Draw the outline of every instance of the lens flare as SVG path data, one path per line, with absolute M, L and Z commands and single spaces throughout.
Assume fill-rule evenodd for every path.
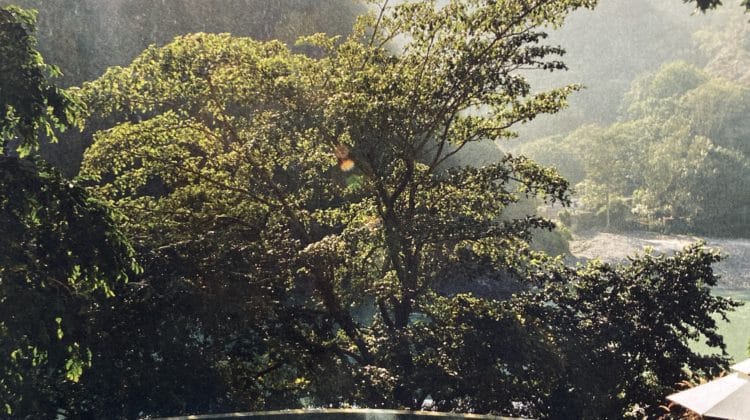
M 345 159 L 341 161 L 339 165 L 341 170 L 345 172 L 347 172 L 353 169 L 355 165 L 354 161 L 350 159 Z

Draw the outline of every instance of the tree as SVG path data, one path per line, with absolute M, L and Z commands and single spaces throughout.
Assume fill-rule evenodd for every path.
M 426 1 L 382 8 L 379 14 L 361 19 L 352 36 L 342 40 L 318 35 L 303 40 L 321 50 L 316 58 L 295 54 L 282 44 L 206 33 L 180 37 L 163 48 L 151 47 L 126 68 L 114 68 L 79 92 L 94 118 L 113 121 L 86 153 L 81 173 L 95 181 L 90 190 L 124 213 L 121 226 L 144 249 L 159 249 L 179 272 L 145 271 L 148 282 L 164 276 L 197 285 L 199 295 L 221 304 L 217 317 L 230 313 L 244 330 L 219 331 L 199 317 L 192 320 L 196 338 L 224 350 L 244 341 L 246 352 L 217 361 L 245 381 L 265 384 L 269 372 L 278 386 L 314 405 L 358 405 L 419 408 L 429 395 L 437 408 L 534 416 L 552 416 L 552 403 L 577 371 L 560 369 L 579 352 L 610 350 L 621 358 L 629 357 L 629 346 L 620 353 L 607 347 L 606 307 L 587 308 L 602 284 L 616 277 L 648 290 L 662 266 L 655 260 L 615 272 L 593 267 L 590 282 L 573 280 L 588 274 L 554 271 L 528 245 L 532 229 L 553 227 L 552 223 L 537 216 L 506 217 L 506 207 L 527 195 L 567 203 L 567 181 L 524 158 L 509 156 L 487 167 L 447 167 L 443 164 L 473 142 L 511 137 L 513 125 L 561 108 L 574 86 L 534 94 L 518 70 L 529 68 L 552 70 L 565 68 L 556 58 L 563 50 L 543 43 L 542 25 L 560 25 L 567 12 L 594 2 L 561 0 L 529 1 L 469 0 L 438 6 Z M 684 324 L 659 351 L 682 350 L 678 359 L 695 369 L 720 365 L 723 359 L 698 360 L 683 350 L 694 329 L 712 334 L 703 314 L 722 311 L 728 305 L 700 286 L 713 260 L 697 256 L 698 264 L 671 261 L 669 266 L 685 271 L 685 287 L 674 292 L 680 305 L 707 302 L 688 310 Z M 533 278 L 526 288 L 578 285 L 586 297 L 540 292 L 525 302 L 501 301 L 439 287 L 463 278 L 501 285 Z M 636 403 L 652 403 L 640 381 L 635 385 L 616 383 L 606 390 L 625 394 L 621 401 L 598 414 L 630 409 Z M 638 333 L 661 328 L 660 317 L 635 330 L 626 321 L 617 342 L 626 345 Z M 677 361 L 655 376 L 660 391 L 685 374 Z M 583 341 L 591 346 L 558 354 L 585 334 L 594 321 L 601 341 Z M 246 403 L 254 408 L 274 405 L 259 398 Z M 616 307 L 627 313 L 636 297 Z M 396 55 L 387 47 L 398 40 L 402 49 Z M 556 322 L 548 322 L 544 309 L 554 312 Z M 675 300 L 662 302 L 668 312 Z
M 58 414 L 56 400 L 61 400 L 90 364 L 91 354 L 85 343 L 89 335 L 86 315 L 98 304 L 97 299 L 111 295 L 115 283 L 127 280 L 127 276 L 138 270 L 133 250 L 115 226 L 111 211 L 86 193 L 83 188 L 63 178 L 38 157 L 28 155 L 37 150 L 39 133 L 51 135 L 53 127 L 74 122 L 76 107 L 70 97 L 49 83 L 47 77 L 55 70 L 46 66 L 37 51 L 33 34 L 35 18 L 32 12 L 10 7 L 0 9 L 0 48 L 4 57 L 2 65 L 3 78 L 0 82 L 0 108 L 3 112 L 0 129 L 3 154 L 0 159 L 0 283 L 0 408 L 9 416 L 50 416 Z M 21 157 L 9 156 L 11 145 L 17 145 L 15 152 Z
M 309 39 L 326 52 L 321 60 L 292 54 L 282 44 L 203 34 L 183 37 L 162 49 L 150 48 L 128 68 L 114 69 L 81 91 L 93 112 L 116 117 L 120 123 L 100 133 L 84 159 L 83 174 L 103 180 L 95 190 L 128 216 L 123 225 L 132 237 L 158 247 L 174 247 L 185 243 L 195 249 L 205 241 L 240 250 L 232 261 L 220 263 L 219 254 L 204 255 L 215 274 L 191 277 L 201 282 L 216 278 L 249 284 L 257 290 L 245 307 L 250 314 L 264 313 L 270 301 L 281 302 L 269 311 L 287 319 L 285 339 L 306 350 L 308 365 L 294 364 L 314 403 L 337 403 L 323 386 L 334 379 L 347 385 L 342 403 L 416 407 L 433 391 L 423 379 L 431 368 L 418 360 L 417 342 L 461 348 L 460 334 L 445 343 L 428 340 L 426 325 L 437 321 L 436 305 L 458 305 L 460 297 L 441 297 L 433 292 L 436 282 L 456 276 L 461 266 L 479 271 L 522 267 L 515 256 L 531 255 L 525 245 L 530 228 L 552 226 L 538 216 L 500 222 L 503 208 L 525 194 L 537 192 L 551 200 L 565 200 L 566 182 L 553 173 L 515 156 L 481 169 L 439 170 L 439 165 L 471 142 L 507 137 L 511 125 L 560 108 L 572 87 L 531 95 L 527 82 L 513 72 L 522 67 L 553 69 L 564 67 L 552 58 L 562 50 L 541 44 L 544 35 L 534 29 L 541 24 L 559 24 L 565 12 L 590 2 L 452 2 L 442 9 L 426 3 L 400 5 L 362 23 L 354 35 L 340 43 L 320 36 Z M 480 408 L 487 411 L 514 411 L 510 398 L 526 395 L 528 412 L 542 412 L 543 388 L 532 393 L 511 392 Z M 508 366 L 519 375 L 522 367 L 505 358 L 522 351 L 506 351 L 503 339 L 492 344 L 495 373 Z M 518 324 L 509 308 L 480 302 L 495 321 L 484 328 Z M 461 387 L 442 390 L 443 407 L 455 406 L 476 388 L 467 382 Z M 526 348 L 544 347 L 544 334 L 533 333 L 534 325 L 509 328 L 508 333 L 531 331 L 530 339 L 519 341 Z M 402 33 L 412 37 L 401 55 L 393 55 L 384 46 Z M 373 321 L 356 316 L 356 310 L 376 313 Z M 486 104 L 486 115 L 464 113 Z M 295 359 L 281 351 L 281 363 L 292 364 Z M 538 371 L 551 371 L 551 365 L 540 359 Z M 368 22 L 375 31 L 362 42 Z M 538 383 L 530 378 L 523 389 L 534 389 Z M 416 317 L 425 317 L 421 327 L 413 322 Z M 448 377 L 450 366 L 441 367 Z M 469 364 L 474 369 L 489 367 Z
M 718 6 L 722 5 L 722 0 L 682 0 L 686 3 L 696 3 L 697 8 L 701 11 L 704 12 L 710 9 L 714 9 Z M 746 0 L 741 1 L 741 6 L 745 7 L 748 10 L 750 10 L 750 1 Z
M 742 192 L 750 179 L 750 170 L 746 155 L 739 151 L 721 146 L 705 136 L 683 136 L 675 135 L 654 148 L 644 186 L 636 191 L 636 205 L 641 206 L 642 212 L 648 215 L 650 211 L 681 224 L 672 227 L 677 230 L 708 234 L 739 236 L 747 234 L 746 224 L 750 202 Z M 669 155 L 670 161 L 664 158 Z
M 679 381 L 716 376 L 727 364 L 714 356 L 695 355 L 688 346 L 691 341 L 699 339 L 714 347 L 725 348 L 712 313 L 726 320 L 726 312 L 740 304 L 712 295 L 710 288 L 718 283 L 711 266 L 722 258 L 715 250 L 706 250 L 701 243 L 692 245 L 669 257 L 649 253 L 629 258 L 628 264 L 612 265 L 594 261 L 585 266 L 544 273 L 543 290 L 516 301 L 533 316 L 548 320 L 557 331 L 554 335 L 562 340 L 557 345 L 565 360 L 558 387 L 551 400 L 559 418 L 591 418 L 650 417 L 662 414 L 660 406 Z M 681 369 L 690 365 L 689 374 Z
M 41 133 L 55 140 L 53 128 L 71 124 L 75 118 L 76 106 L 69 95 L 48 82 L 48 78 L 59 75 L 57 67 L 46 65 L 36 48 L 36 39 L 33 35 L 36 15 L 32 12 L 13 7 L 0 8 L 0 53 L 4 58 L 0 66 L 3 76 L 0 80 L 0 145 L 0 153 L 7 155 L 13 145 L 14 139 L 20 155 L 26 155 L 38 149 L 38 138 Z
M 650 117 L 657 120 L 666 120 L 677 112 L 676 100 L 690 91 L 709 81 L 709 76 L 695 66 L 683 61 L 677 61 L 664 64 L 657 72 L 643 74 L 634 80 L 622 101 L 622 114 L 630 119 L 636 120 Z

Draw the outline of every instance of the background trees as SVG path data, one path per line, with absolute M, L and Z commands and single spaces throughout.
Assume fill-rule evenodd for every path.
M 59 81 L 63 86 L 75 85 L 99 77 L 108 67 L 127 64 L 151 44 L 164 45 L 178 35 L 197 32 L 231 33 L 238 36 L 249 36 L 262 40 L 280 39 L 286 42 L 294 42 L 296 37 L 321 32 L 336 34 L 348 34 L 357 15 L 364 11 L 364 5 L 355 1 L 327 0 L 312 2 L 296 0 L 268 0 L 261 3 L 250 0 L 233 0 L 220 4 L 189 0 L 163 2 L 109 0 L 105 1 L 69 0 L 50 2 L 35 0 L 2 0 L 0 4 L 13 4 L 40 11 L 39 28 L 40 50 L 48 62 L 59 66 L 64 74 Z
M 724 79 L 713 77 L 682 61 L 665 65 L 657 72 L 645 75 L 636 80 L 623 102 L 623 121 L 604 127 L 589 126 L 580 128 L 561 141 L 566 148 L 574 150 L 585 169 L 584 181 L 577 185 L 582 212 L 591 212 L 595 217 L 580 215 L 575 223 L 582 227 L 603 226 L 622 229 L 643 227 L 672 232 L 739 236 L 746 235 L 746 220 L 749 207 L 743 192 L 749 182 L 747 146 L 748 126 L 741 116 L 746 113 L 750 98 L 744 85 Z M 564 167 L 570 166 L 570 162 L 548 157 L 547 163 Z M 543 147 L 526 146 L 523 150 L 535 157 Z

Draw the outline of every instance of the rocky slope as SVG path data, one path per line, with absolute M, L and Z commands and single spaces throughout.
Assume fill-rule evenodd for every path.
M 663 235 L 647 232 L 609 233 L 597 232 L 576 235 L 570 245 L 571 252 L 576 259 L 587 259 L 598 258 L 608 262 L 626 261 L 627 256 L 645 252 L 644 247 L 651 247 L 656 252 L 669 254 L 679 250 L 691 243 L 701 240 L 705 241 L 708 246 L 718 249 L 727 256 L 725 260 L 716 265 L 716 271 L 721 277 L 718 287 L 726 289 L 750 289 L 750 240 L 744 239 L 705 238 L 681 235 Z

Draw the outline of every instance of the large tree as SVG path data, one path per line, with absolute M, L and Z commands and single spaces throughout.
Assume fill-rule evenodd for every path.
M 561 48 L 544 44 L 543 26 L 558 26 L 569 11 L 595 2 L 570 0 L 506 1 L 466 0 L 438 6 L 430 2 L 404 3 L 362 19 L 351 36 L 343 40 L 318 35 L 304 40 L 320 49 L 316 59 L 293 53 L 281 43 L 204 34 L 181 37 L 163 48 L 150 47 L 127 68 L 114 68 L 79 92 L 90 108 L 91 118 L 113 121 L 86 153 L 82 174 L 96 181 L 91 190 L 124 213 L 122 225 L 133 240 L 166 256 L 177 272 L 145 271 L 146 279 L 164 277 L 190 284 L 218 304 L 215 312 L 245 329 L 229 333 L 216 324 L 195 320 L 193 339 L 208 348 L 245 351 L 216 361 L 245 383 L 278 384 L 276 391 L 287 390 L 314 405 L 341 404 L 419 408 L 429 395 L 437 408 L 538 416 L 553 415 L 552 401 L 574 388 L 564 386 L 577 371 L 563 367 L 583 350 L 571 346 L 591 328 L 606 327 L 607 307 L 593 306 L 601 283 L 617 278 L 648 290 L 662 266 L 646 258 L 646 268 L 592 269 L 593 274 L 578 274 L 547 267 L 544 258 L 528 248 L 531 229 L 553 227 L 550 221 L 534 216 L 506 217 L 506 206 L 529 194 L 567 203 L 567 182 L 553 171 L 512 155 L 482 168 L 449 167 L 446 162 L 474 142 L 512 137 L 511 126 L 560 109 L 574 86 L 534 93 L 520 70 L 565 68 L 558 58 Z M 711 283 L 707 254 L 696 250 L 695 263 L 685 264 L 687 287 L 665 292 L 681 305 L 709 302 L 689 310 L 665 346 L 682 350 L 664 374 L 656 372 L 657 388 L 614 381 L 606 391 L 624 395 L 618 403 L 596 412 L 626 411 L 636 404 L 654 404 L 654 395 L 643 396 L 683 374 L 683 363 L 699 371 L 718 366 L 721 359 L 692 359 L 682 346 L 698 330 L 718 345 L 708 313 L 725 310 L 728 304 L 711 297 L 702 282 Z M 444 286 L 469 281 L 508 287 L 533 278 L 524 288 L 560 280 L 586 295 L 540 294 L 538 308 L 532 299 L 516 304 Z M 585 350 L 616 352 L 607 329 L 598 331 Z M 665 324 L 656 319 L 634 332 L 628 317 L 617 345 Z M 625 311 L 638 300 L 629 294 L 619 307 Z M 553 307 L 563 311 L 546 319 Z
M 521 269 L 528 252 L 526 242 L 531 228 L 552 226 L 540 217 L 501 220 L 504 207 L 527 193 L 565 201 L 566 181 L 524 159 L 508 157 L 482 169 L 441 170 L 443 163 L 470 142 L 507 137 L 511 125 L 560 108 L 572 87 L 536 94 L 516 71 L 522 68 L 560 69 L 559 48 L 544 45 L 540 25 L 558 25 L 567 11 L 590 2 L 567 1 L 499 2 L 469 1 L 437 7 L 429 3 L 404 4 L 362 21 L 355 34 L 341 43 L 321 36 L 308 39 L 324 51 L 321 60 L 293 54 L 280 43 L 260 43 L 247 39 L 201 34 L 181 38 L 162 49 L 150 48 L 128 68 L 114 69 L 81 91 L 94 112 L 121 121 L 110 130 L 100 132 L 84 160 L 83 174 L 103 180 L 95 190 L 128 216 L 125 226 L 133 237 L 160 248 L 207 250 L 199 260 L 207 266 L 190 277 L 209 288 L 249 286 L 244 303 L 247 313 L 281 318 L 285 332 L 272 340 L 290 340 L 307 355 L 294 357 L 281 349 L 274 358 L 256 357 L 255 372 L 294 362 L 298 384 L 306 384 L 315 404 L 337 403 L 326 383 L 344 384 L 340 402 L 394 406 L 419 407 L 432 390 L 425 374 L 436 368 L 448 373 L 453 368 L 423 357 L 417 343 L 462 348 L 462 335 L 442 343 L 428 340 L 428 323 L 459 323 L 460 312 L 437 310 L 444 305 L 459 308 L 462 297 L 440 297 L 436 286 L 459 276 L 487 275 L 503 282 L 495 273 Z M 467 323 L 485 322 L 488 365 L 469 360 L 468 368 L 497 373 L 496 390 L 506 384 L 512 389 L 475 407 L 484 411 L 514 411 L 512 401 L 527 401 L 519 410 L 537 414 L 546 389 L 535 379 L 553 371 L 554 359 L 537 324 L 522 325 L 503 304 L 480 301 Z M 477 385 L 441 391 L 441 408 L 472 408 L 463 400 L 478 389 Z M 387 43 L 406 35 L 407 42 L 399 56 L 388 51 Z M 527 335 L 518 340 L 493 338 L 491 332 Z M 547 358 L 517 357 L 545 353 Z

